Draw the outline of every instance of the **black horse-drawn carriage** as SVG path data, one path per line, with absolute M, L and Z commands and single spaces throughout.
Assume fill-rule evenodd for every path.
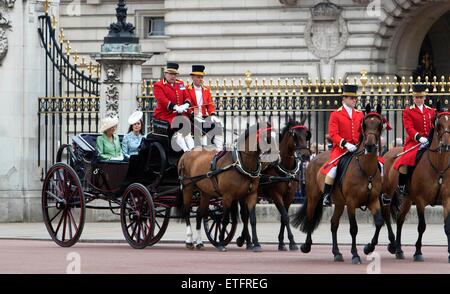
M 152 131 L 142 141 L 138 155 L 131 156 L 129 161 L 102 161 L 97 158 L 95 144 L 98 134 L 80 134 L 74 137 L 72 145 L 65 144 L 59 148 L 55 164 L 49 169 L 45 178 L 42 191 L 42 206 L 44 222 L 51 237 L 59 246 L 68 247 L 74 245 L 80 238 L 86 218 L 86 208 L 108 210 L 120 216 L 122 230 L 127 241 L 133 248 L 144 248 L 158 242 L 166 231 L 170 218 L 180 218 L 170 209 L 177 206 L 177 195 L 181 193 L 176 164 L 182 153 L 174 151 L 171 147 L 168 126 L 163 122 L 153 120 Z M 215 198 L 210 201 L 208 216 L 203 219 L 207 239 L 216 247 L 221 226 L 222 212 L 221 199 Z M 238 223 L 233 223 L 227 232 L 226 243 L 231 242 Z M 199 201 L 198 196 L 193 199 L 191 214 L 193 215 Z

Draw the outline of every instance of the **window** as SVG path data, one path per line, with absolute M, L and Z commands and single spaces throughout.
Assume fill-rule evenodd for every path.
M 160 36 L 164 36 L 165 34 L 165 26 L 164 17 L 151 17 L 146 19 L 147 24 L 148 28 L 147 33 L 147 37 Z

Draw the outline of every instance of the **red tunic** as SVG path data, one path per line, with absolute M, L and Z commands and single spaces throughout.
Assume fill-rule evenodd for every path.
M 215 107 L 211 97 L 211 93 L 210 88 L 206 86 L 202 86 L 202 99 L 203 103 L 201 109 L 203 117 L 209 116 L 215 113 Z M 192 113 L 193 109 L 197 109 L 194 107 L 198 107 L 198 104 L 195 89 L 194 87 L 191 83 L 187 88 L 186 93 L 188 98 L 192 103 L 192 107 L 189 113 Z
M 338 164 L 340 160 L 337 160 L 331 164 L 327 166 L 327 164 L 341 155 L 348 150 L 344 147 L 345 141 L 352 144 L 357 145 L 359 141 L 360 134 L 362 130 L 362 122 L 364 118 L 364 114 L 360 111 L 353 109 L 352 112 L 352 117 L 351 119 L 344 107 L 341 107 L 335 111 L 331 113 L 329 121 L 329 135 L 332 139 L 333 145 L 330 156 L 330 158 L 321 169 L 322 174 L 327 174 L 330 170 L 332 168 Z
M 423 112 L 416 106 L 414 105 L 407 108 L 403 111 L 403 124 L 408 136 L 403 149 L 404 151 L 418 144 L 419 137 L 427 137 L 431 129 L 434 128 L 433 120 L 435 116 L 435 109 L 432 108 L 425 105 L 423 107 Z M 395 162 L 393 167 L 397 170 L 402 165 L 415 166 L 415 160 L 419 147 L 418 147 L 399 157 Z
M 154 118 L 157 119 L 167 121 L 171 124 L 173 119 L 177 116 L 177 113 L 173 110 L 173 106 L 177 105 L 181 105 L 187 102 L 191 103 L 186 94 L 185 87 L 184 83 L 178 79 L 173 86 L 164 79 L 162 79 L 154 84 L 154 95 L 157 101 L 157 106 L 154 112 Z M 187 115 L 185 112 L 183 115 Z

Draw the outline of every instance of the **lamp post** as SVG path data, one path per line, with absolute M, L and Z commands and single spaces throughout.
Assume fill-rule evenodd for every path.
M 108 35 L 104 39 L 104 44 L 139 44 L 139 38 L 135 34 L 135 27 L 133 24 L 126 22 L 127 14 L 126 0 L 119 0 L 116 8 L 116 12 L 117 22 L 110 24 L 108 29 L 109 31 Z

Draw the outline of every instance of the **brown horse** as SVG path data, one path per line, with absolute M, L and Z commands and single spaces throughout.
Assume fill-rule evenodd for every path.
M 287 229 L 290 250 L 299 250 L 297 246 L 290 228 L 289 221 L 288 210 L 294 199 L 298 186 L 297 174 L 303 163 L 309 160 L 312 151 L 306 146 L 311 137 L 311 132 L 304 126 L 307 116 L 302 115 L 300 123 L 291 119 L 283 129 L 279 137 L 281 141 L 279 145 L 279 156 L 278 160 L 267 165 L 262 172 L 258 191 L 258 195 L 271 199 L 280 213 L 280 229 L 278 237 L 279 243 L 278 250 L 283 251 L 287 251 L 284 241 L 284 230 Z M 247 249 L 253 249 L 253 251 L 260 251 L 260 245 L 257 239 L 252 242 L 246 225 L 248 221 L 248 211 L 241 208 L 241 216 L 244 226 L 241 235 L 236 241 L 238 246 L 242 246 L 245 240 L 247 245 Z M 252 228 L 252 235 L 256 236 L 256 213 L 250 214 L 250 221 Z
M 449 218 L 450 207 L 450 112 L 441 112 L 438 105 L 435 127 L 431 144 L 424 153 L 414 169 L 410 180 L 407 185 L 408 195 L 401 201 L 399 211 L 396 211 L 398 199 L 397 200 L 396 190 L 398 178 L 398 172 L 392 168 L 394 162 L 398 155 L 402 150 L 401 148 L 394 148 L 384 155 L 386 165 L 385 188 L 386 194 L 392 198 L 391 208 L 397 224 L 397 231 L 395 243 L 395 253 L 397 259 L 404 259 L 404 255 L 401 247 L 401 237 L 402 227 L 406 216 L 410 209 L 413 201 L 415 203 L 418 215 L 418 238 L 415 245 L 416 249 L 414 256 L 414 261 L 424 261 L 421 249 L 422 245 L 422 237 L 426 227 L 424 212 L 426 206 L 442 203 L 444 212 L 444 227 L 448 242 L 448 251 L 449 255 L 448 260 L 450 263 L 450 216 Z M 388 228 L 390 227 L 390 222 L 386 221 Z
M 232 151 L 228 151 L 217 160 L 217 168 L 214 172 L 210 170 L 211 164 L 216 153 L 215 151 L 201 150 L 195 150 L 185 153 L 180 159 L 178 165 L 178 172 L 183 189 L 183 213 L 186 221 L 187 229 L 187 238 L 186 243 L 189 248 L 193 247 L 192 240 L 192 232 L 190 232 L 190 222 L 189 217 L 192 197 L 194 191 L 199 191 L 200 195 L 200 204 L 196 214 L 197 246 L 202 246 L 200 234 L 201 222 L 202 218 L 207 215 L 210 199 L 214 197 L 222 197 L 223 212 L 222 227 L 219 237 L 219 243 L 217 247 L 220 251 L 226 251 L 224 244 L 225 231 L 230 219 L 230 211 L 233 210 L 232 218 L 236 223 L 237 219 L 237 201 L 241 199 L 245 201 L 248 211 L 253 211 L 257 200 L 257 192 L 261 167 L 260 157 L 261 153 L 261 142 L 266 142 L 267 136 L 267 132 L 271 129 L 266 127 L 268 125 L 258 124 L 247 129 L 245 133 L 239 137 Z
M 350 225 L 350 233 L 352 237 L 351 251 L 353 264 L 360 264 L 361 260 L 357 252 L 356 243 L 356 237 L 358 230 L 355 214 L 355 209 L 364 206 L 368 207 L 374 218 L 376 229 L 373 240 L 363 248 L 366 255 L 373 251 L 378 242 L 379 232 L 384 222 L 381 212 L 379 198 L 382 188 L 382 180 L 378 164 L 377 150 L 383 125 L 380 105 L 376 113 L 370 112 L 370 106 L 367 106 L 362 128 L 363 128 L 362 136 L 357 151 L 353 154 L 345 175 L 340 183 L 336 183 L 332 195 L 335 207 L 331 222 L 331 227 L 333 244 L 332 251 L 335 261 L 343 261 L 342 255 L 339 251 L 337 240 L 337 232 L 340 218 L 346 204 Z M 324 176 L 320 171 L 321 166 L 327 161 L 330 155 L 328 151 L 317 155 L 309 164 L 307 168 L 306 181 L 307 199 L 305 203 L 295 216 L 292 224 L 296 227 L 300 227 L 301 231 L 307 233 L 306 241 L 301 247 L 302 252 L 307 253 L 311 250 L 312 240 L 311 235 L 319 224 L 322 217 L 323 208 L 322 203 L 322 193 L 321 189 L 324 185 Z

